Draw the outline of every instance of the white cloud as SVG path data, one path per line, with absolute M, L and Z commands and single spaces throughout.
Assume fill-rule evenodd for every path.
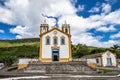
M 10 10 L 6 9 L 0 7 L 0 22 L 11 24 L 13 24 L 13 20 L 14 20 L 12 13 Z
M 62 0 L 58 2 L 59 1 L 53 0 L 10 0 L 10 1 L 5 3 L 7 8 L 2 8 L 0 7 L 1 11 L 0 9 L 0 21 L 4 23 L 12 24 L 14 25 L 19 25 L 19 27 L 17 26 L 15 27 L 17 28 L 14 28 L 10 29 L 12 33 L 17 34 L 17 36 L 21 36 L 21 38 L 30 37 L 39 37 L 39 29 L 38 29 L 40 25 L 43 21 L 45 19 L 46 19 L 48 24 L 49 24 L 50 27 L 55 25 L 56 20 L 54 19 L 43 17 L 42 14 L 44 14 L 50 16 L 57 16 L 68 15 L 75 14 L 76 10 L 68 0 Z M 18 31 L 20 27 L 20 29 L 21 29 L 22 33 Z M 21 26 L 26 26 L 24 27 Z M 15 37 L 18 38 L 20 37 Z M 24 5 L 23 3 L 24 1 Z
M 76 4 L 78 0 L 70 0 L 70 1 L 75 7 L 75 3 Z
M 92 8 L 87 12 L 91 12 L 94 13 L 95 12 L 96 13 L 100 11 L 100 8 L 98 7 L 94 7 Z
M 118 1 L 116 0 L 105 0 L 106 2 L 112 5 L 116 3 Z
M 106 14 L 110 12 L 111 10 L 111 6 L 109 4 L 103 3 L 102 6 L 102 10 L 104 14 Z
M 87 18 L 84 18 L 76 15 L 72 15 L 62 16 L 59 21 L 59 25 L 61 25 L 65 19 L 66 20 L 68 24 L 69 22 L 71 26 L 71 30 L 72 30 L 71 32 L 73 37 L 72 38 L 73 43 L 75 44 L 77 43 L 81 43 L 94 46 L 105 47 L 109 47 L 113 45 L 114 44 L 118 43 L 118 41 L 113 40 L 109 40 L 105 42 L 101 42 L 100 39 L 99 39 L 96 37 L 92 36 L 92 35 L 87 33 L 87 30 L 94 29 L 92 28 L 97 29 L 100 31 L 106 32 L 110 31 L 114 31 L 117 30 L 113 27 L 113 23 L 115 26 L 115 24 L 119 24 L 119 22 L 114 22 L 113 20 L 117 18 L 120 18 L 112 14 L 119 14 L 119 10 L 117 10 L 115 11 L 110 13 L 106 15 L 93 15 Z M 107 26 L 108 24 L 112 25 L 108 28 L 102 26 Z M 115 17 L 112 19 L 108 19 L 110 17 Z M 108 20 L 110 21 L 108 22 L 107 20 Z
M 16 26 L 16 28 L 12 28 L 11 27 L 10 32 L 14 34 L 19 34 L 21 35 L 17 35 L 16 38 L 24 38 L 29 37 L 27 38 L 32 37 L 34 36 L 34 34 L 30 34 L 30 31 L 29 33 L 27 28 L 29 27 L 24 26 L 26 27 L 20 26 Z
M 108 14 L 111 10 L 111 5 L 110 4 L 102 3 L 102 5 L 101 5 L 98 3 L 96 3 L 96 6 L 91 8 L 88 12 L 94 13 L 98 13 L 98 12 L 102 11 L 102 14 Z
M 115 39 L 116 38 L 120 38 L 120 32 L 118 32 L 118 33 L 110 36 L 110 38 Z
M 106 32 L 116 31 L 116 28 L 112 25 L 109 27 L 103 26 L 96 29 L 97 31 Z
M 85 6 L 83 5 L 79 5 L 77 9 L 79 11 L 83 11 L 85 8 Z
M 105 16 L 103 20 L 107 23 L 114 24 L 120 24 L 120 16 L 119 18 L 120 14 L 120 9 L 119 9 L 115 11 L 110 13 L 109 14 Z
M 118 42 L 114 40 L 109 40 L 105 42 L 101 42 L 100 39 L 103 37 L 101 36 L 97 36 L 95 37 L 91 35 L 93 34 L 86 32 L 89 30 L 95 28 L 93 29 L 98 29 L 102 26 L 105 26 L 109 24 L 111 25 L 120 24 L 120 10 L 117 10 L 113 12 L 110 12 L 111 9 L 109 5 L 104 5 L 103 8 L 103 12 L 108 14 L 93 15 L 87 18 L 85 18 L 81 16 L 76 15 L 76 11 L 79 10 L 73 6 L 69 0 L 60 0 L 59 2 L 56 0 L 8 0 L 10 1 L 5 3 L 5 4 L 7 8 L 4 8 L 0 7 L 0 22 L 16 25 L 18 25 L 14 28 L 11 28 L 10 31 L 11 33 L 16 34 L 17 34 L 16 38 L 20 38 L 35 37 L 39 37 L 39 27 L 45 18 L 46 19 L 48 24 L 50 25 L 50 27 L 54 25 L 56 20 L 54 19 L 43 17 L 42 14 L 44 14 L 48 16 L 61 16 L 58 22 L 60 26 L 66 20 L 71 26 L 72 42 L 75 44 L 80 43 L 85 44 L 91 46 L 105 47 L 109 47 Z M 82 10 L 83 7 L 80 6 L 80 10 Z M 100 11 L 98 10 L 96 9 L 96 11 Z M 111 28 L 110 29 L 111 31 Z
M 5 31 L 0 29 L 0 33 L 5 33 L 3 32 Z
M 113 40 L 109 40 L 106 42 L 100 42 L 99 39 L 101 39 L 97 37 L 93 37 L 91 33 L 80 33 L 78 38 L 78 36 L 73 36 L 72 39 L 76 41 L 72 42 L 75 44 L 79 43 L 78 42 L 82 44 L 87 44 L 89 46 L 93 45 L 97 47 L 110 47 L 114 45 L 112 44 L 118 44 L 118 41 Z

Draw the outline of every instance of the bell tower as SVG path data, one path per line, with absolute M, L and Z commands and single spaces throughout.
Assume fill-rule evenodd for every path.
M 66 20 L 63 25 L 62 23 L 62 31 L 68 34 L 70 34 L 70 25 L 66 23 Z
M 44 23 L 40 25 L 40 34 L 47 32 L 49 28 L 48 26 L 49 26 L 46 22 L 46 20 L 44 20 Z

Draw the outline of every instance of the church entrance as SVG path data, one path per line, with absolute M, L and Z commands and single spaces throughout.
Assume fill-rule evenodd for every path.
M 57 48 L 53 48 L 52 51 L 52 61 L 59 61 L 59 49 Z

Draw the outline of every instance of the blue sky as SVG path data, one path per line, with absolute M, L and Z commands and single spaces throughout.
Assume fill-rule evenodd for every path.
M 50 27 L 50 28 L 55 25 L 56 25 L 60 28 L 62 27 L 60 26 L 64 23 L 65 19 L 67 23 L 71 25 L 71 30 L 72 40 L 73 44 L 79 44 L 77 43 L 84 44 L 85 44 L 89 46 L 106 47 L 110 47 L 114 45 L 115 44 L 120 44 L 120 0 L 59 0 L 61 1 L 53 0 L 0 0 L 0 39 L 15 39 L 28 38 L 39 37 L 39 27 L 41 23 L 43 23 L 44 20 L 46 20 Z

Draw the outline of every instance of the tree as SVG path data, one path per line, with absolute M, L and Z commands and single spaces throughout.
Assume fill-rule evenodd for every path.
M 17 59 L 17 57 L 15 56 L 3 55 L 5 56 L 1 56 L 0 58 L 0 62 L 2 62 L 6 65 L 4 66 L 11 66 Z
M 79 44 L 77 45 L 72 45 L 72 50 L 73 56 L 72 54 L 73 58 L 79 58 L 85 55 L 88 55 L 89 53 L 89 48 L 85 45 Z
M 113 45 L 113 47 L 110 47 L 116 51 L 119 47 L 120 49 L 120 46 L 117 44 Z

